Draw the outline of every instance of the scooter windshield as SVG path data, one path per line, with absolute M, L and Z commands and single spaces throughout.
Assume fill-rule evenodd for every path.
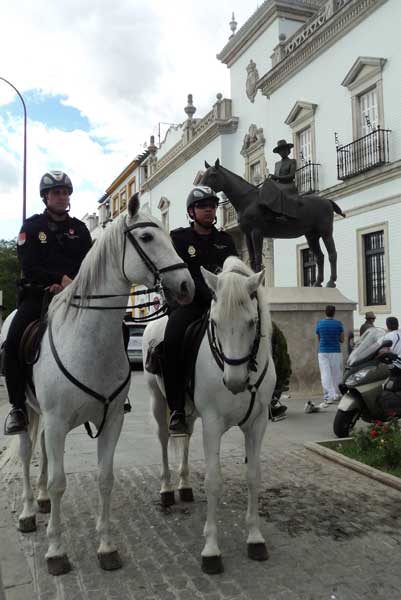
M 373 355 L 377 352 L 381 345 L 385 334 L 386 333 L 384 329 L 377 327 L 369 327 L 364 333 L 357 342 L 347 361 L 348 366 L 352 366 L 364 360 L 368 357 Z

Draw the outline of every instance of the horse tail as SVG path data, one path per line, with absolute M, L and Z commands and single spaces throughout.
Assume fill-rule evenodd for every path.
M 346 215 L 336 203 L 332 200 L 329 201 L 331 202 L 334 212 L 340 215 L 345 218 L 346 216 Z
M 4 469 L 7 474 L 11 475 L 17 465 L 19 465 L 19 441 L 20 435 L 15 435 L 5 451 L 1 456 L 0 461 L 0 470 Z M 28 433 L 31 439 L 32 445 L 32 455 L 34 453 L 40 429 L 41 415 L 34 411 L 27 402 L 26 408 L 29 422 L 28 427 Z

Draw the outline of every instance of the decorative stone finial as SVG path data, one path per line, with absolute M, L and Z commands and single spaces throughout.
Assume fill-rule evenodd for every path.
M 223 97 L 222 93 L 217 93 L 216 96 L 217 101 L 220 102 L 221 102 Z
M 233 11 L 232 16 L 230 23 L 229 23 L 231 31 L 230 39 L 234 36 L 237 28 L 237 24 L 238 24 L 235 18 L 234 12 Z
M 155 144 L 155 139 L 154 135 L 151 135 L 150 138 L 150 142 L 147 148 L 149 152 L 151 155 L 155 155 L 156 151 L 157 151 L 157 147 Z
M 278 37 L 280 43 L 284 42 L 286 39 L 286 34 L 284 33 L 280 33 Z
M 196 111 L 196 107 L 193 106 L 193 96 L 192 94 L 188 94 L 187 99 L 188 104 L 187 105 L 184 109 L 185 113 L 186 113 L 189 120 L 192 120 L 193 116 Z

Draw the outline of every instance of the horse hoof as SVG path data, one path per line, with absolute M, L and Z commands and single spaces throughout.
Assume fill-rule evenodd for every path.
M 45 513 L 47 514 L 51 512 L 51 503 L 50 499 L 38 499 L 37 501 L 40 513 Z
M 72 570 L 71 564 L 66 554 L 61 556 L 58 556 L 47 558 L 47 562 L 48 572 L 50 575 L 57 576 L 65 574 Z
M 222 558 L 220 554 L 215 556 L 202 556 L 201 567 L 203 572 L 210 575 L 219 574 L 223 572 L 224 568 Z
M 179 496 L 181 501 L 186 502 L 194 502 L 194 497 L 192 488 L 183 488 L 179 489 Z
M 335 288 L 336 286 L 335 282 L 329 281 L 326 285 L 327 288 Z
M 163 507 L 167 507 L 171 506 L 175 504 L 175 498 L 174 491 L 169 491 L 165 492 L 161 492 L 160 494 L 161 504 Z
M 122 567 L 122 563 L 121 559 L 117 550 L 109 553 L 98 553 L 98 557 L 99 563 L 101 568 L 105 570 L 114 570 L 118 569 Z
M 33 516 L 22 518 L 19 519 L 18 530 L 24 533 L 26 533 L 36 531 L 37 527 L 36 526 L 36 517 L 34 514 Z
M 268 552 L 265 543 L 247 543 L 248 553 L 248 557 L 253 560 L 258 561 L 264 561 L 268 560 Z

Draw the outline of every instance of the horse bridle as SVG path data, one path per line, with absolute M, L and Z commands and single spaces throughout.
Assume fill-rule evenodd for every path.
M 131 231 L 138 228 L 149 227 L 159 228 L 158 224 L 151 222 L 140 222 L 130 226 L 126 226 L 123 231 L 124 235 L 124 240 L 122 262 L 122 272 L 125 279 L 131 283 L 125 272 L 125 267 L 126 241 L 128 239 L 154 277 L 154 287 L 142 292 L 142 290 L 133 292 L 129 295 L 141 295 L 152 292 L 161 293 L 163 288 L 161 280 L 161 274 L 167 272 L 184 268 L 188 269 L 188 265 L 184 262 L 177 263 L 158 269 L 155 264 L 147 254 L 137 240 L 131 233 Z M 149 322 L 161 317 L 166 313 L 167 307 L 165 303 L 150 317 L 143 317 L 132 319 L 136 322 Z M 76 308 L 83 308 L 89 310 L 120 310 L 125 306 L 90 306 L 86 304 L 79 304 L 71 303 L 70 305 Z M 85 296 L 84 300 L 101 299 L 106 299 L 126 296 L 123 294 L 99 294 L 97 295 L 89 295 Z M 154 305 L 154 302 L 147 302 L 136 306 L 136 308 L 147 308 Z M 74 299 L 82 300 L 83 297 L 75 294 Z
M 261 338 L 260 315 L 259 303 L 257 304 L 258 316 L 255 336 L 251 350 L 246 356 L 236 359 L 227 357 L 224 353 L 216 334 L 216 324 L 209 316 L 208 334 L 209 344 L 213 355 L 219 367 L 223 370 L 225 364 L 232 366 L 237 366 L 248 362 L 248 369 L 253 372 L 257 372 L 257 363 L 256 359 L 258 352 Z
M 160 275 L 163 273 L 184 268 L 188 269 L 188 265 L 184 262 L 177 263 L 158 269 L 155 264 L 146 253 L 139 243 L 131 233 L 134 229 L 146 227 L 160 228 L 156 223 L 149 221 L 151 222 L 141 222 L 130 226 L 126 226 L 123 232 L 124 234 L 124 241 L 122 263 L 122 272 L 126 280 L 130 281 L 126 275 L 124 266 L 125 262 L 126 244 L 127 238 L 134 247 L 137 252 L 154 277 L 154 285 L 162 283 Z
M 256 332 L 253 344 L 249 354 L 241 358 L 235 359 L 227 357 L 221 349 L 221 345 L 216 334 L 216 326 L 214 322 L 210 317 L 209 311 L 209 321 L 207 330 L 209 345 L 213 356 L 220 370 L 224 371 L 224 363 L 233 366 L 237 366 L 248 362 L 248 371 L 257 372 L 258 363 L 256 359 L 259 349 L 261 337 L 261 323 L 259 301 L 257 300 L 258 319 Z M 248 419 L 252 412 L 256 398 L 256 394 L 265 376 L 268 369 L 269 361 L 268 356 L 265 365 L 257 381 L 253 384 L 248 384 L 247 389 L 251 395 L 249 405 L 246 413 L 242 420 L 237 425 L 242 426 Z M 244 272 L 232 270 L 231 272 L 235 272 L 245 277 Z

